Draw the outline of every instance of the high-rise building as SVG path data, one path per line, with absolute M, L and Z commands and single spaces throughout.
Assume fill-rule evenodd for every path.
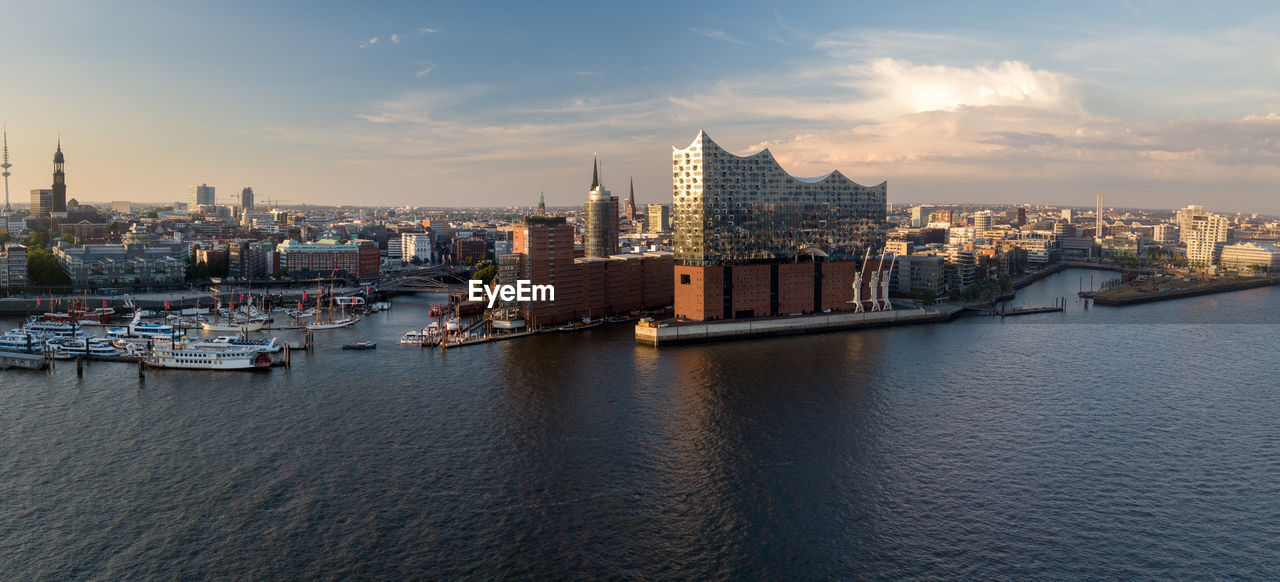
M 1073 210 L 1069 208 L 1065 208 L 1061 210 L 1060 217 L 1068 223 L 1071 223 L 1073 220 Z
M 215 204 L 215 188 L 206 184 L 201 184 L 188 187 L 189 199 L 189 210 L 193 212 L 198 210 L 198 206 Z
M 1189 222 L 1189 232 L 1184 233 L 1186 237 L 1188 264 L 1200 268 L 1209 268 L 1218 262 L 1221 250 L 1229 235 L 1229 223 L 1227 217 L 1209 213 L 1192 216 Z
M 1178 239 L 1178 227 L 1172 224 L 1164 223 L 1153 226 L 1153 242 L 1165 243 L 1176 242 Z
M 648 232 L 653 233 L 658 233 L 670 231 L 670 207 L 660 204 L 650 204 L 647 209 Z
M 534 327 L 572 319 L 578 312 L 578 300 L 582 296 L 580 270 L 574 267 L 574 229 L 563 216 L 532 216 L 525 218 L 524 224 L 513 229 L 513 253 L 523 255 L 523 272 L 519 277 L 540 285 L 552 285 L 556 294 L 554 302 L 532 302 L 526 306 L 527 316 Z
M 1103 193 L 1097 193 L 1097 202 L 1095 214 L 1095 239 L 1101 240 L 1106 235 L 1102 213 L 1103 199 Z
M 32 189 L 30 192 L 30 211 L 33 216 L 41 216 L 48 217 L 52 211 L 53 205 L 53 190 L 49 189 Z
M 254 209 L 254 193 L 251 187 L 246 187 L 242 189 L 240 202 L 240 206 L 243 211 L 248 211 Z
M 1179 242 L 1187 243 L 1189 239 L 1191 230 L 1191 222 L 1194 217 L 1205 214 L 1204 207 L 1200 205 L 1190 205 L 1182 209 L 1175 211 L 1175 221 L 1179 229 Z
M 28 283 L 27 264 L 27 250 L 25 246 L 12 242 L 0 244 L 0 288 L 8 289 L 24 286 Z
M 714 264 L 765 259 L 789 259 L 809 248 L 817 249 L 833 260 L 860 259 L 867 249 L 877 252 L 882 244 L 886 211 L 886 183 L 868 187 L 856 184 L 836 170 L 818 178 L 797 178 L 786 173 L 767 149 L 746 157 L 735 156 L 721 148 L 701 131 L 691 145 L 683 149 L 673 148 L 673 197 L 672 220 L 675 233 L 675 259 L 686 264 Z
M 926 225 L 926 219 L 929 215 L 929 206 L 925 206 L 917 206 L 910 209 L 911 224 L 909 225 L 913 228 L 919 228 Z
M 1006 211 L 1006 220 L 1012 225 L 1020 227 L 1027 224 L 1026 209 L 1022 207 L 1018 207 L 1016 208 L 1011 208 Z
M 67 212 L 66 199 L 66 188 L 64 168 L 64 157 L 60 147 L 60 137 L 54 159 L 54 165 L 53 182 L 51 194 L 51 213 L 63 213 Z
M 976 236 L 982 236 L 986 231 L 991 230 L 994 216 L 991 210 L 983 210 L 973 213 L 974 222 L 973 229 Z
M 598 161 L 593 160 L 593 180 L 584 209 L 585 224 L 583 237 L 585 255 L 592 257 L 608 257 L 618 252 L 618 199 L 605 189 L 599 178 Z

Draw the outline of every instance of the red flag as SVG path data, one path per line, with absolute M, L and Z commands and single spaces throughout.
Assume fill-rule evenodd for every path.
M 302 299 L 304 302 L 307 298 L 307 292 L 304 290 L 302 297 Z
M 41 299 L 37 297 L 36 299 L 37 303 L 37 307 L 40 307 L 41 305 Z
M 303 309 L 303 305 L 302 301 L 299 301 L 298 304 L 298 309 L 301 311 Z
M 170 302 L 166 301 L 165 304 L 165 309 L 168 310 L 170 309 Z M 105 304 L 105 301 L 104 302 Z
M 242 292 L 240 295 L 240 299 L 243 303 L 244 299 L 244 295 Z
M 103 299 L 103 308 L 107 308 L 108 307 L 108 303 L 106 299 Z

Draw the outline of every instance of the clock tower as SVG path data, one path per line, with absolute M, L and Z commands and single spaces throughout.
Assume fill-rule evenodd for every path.
M 60 147 L 60 139 L 59 137 L 57 150 L 54 157 L 54 167 L 52 191 L 52 212 L 59 213 L 64 213 L 67 211 L 66 204 L 66 189 L 64 167 L 64 157 Z

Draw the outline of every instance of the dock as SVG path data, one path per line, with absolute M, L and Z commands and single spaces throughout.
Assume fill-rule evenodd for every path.
M 908 325 L 949 321 L 964 309 L 959 306 L 940 306 L 942 307 L 902 309 L 874 312 L 843 312 L 747 319 L 691 322 L 639 322 L 635 328 L 636 343 L 657 346 L 685 343 L 728 340 L 781 335 L 813 333 L 880 327 Z
M 49 365 L 49 360 L 45 356 L 38 354 L 31 354 L 11 352 L 0 352 L 0 369 L 17 368 L 22 369 L 41 370 L 46 369 Z

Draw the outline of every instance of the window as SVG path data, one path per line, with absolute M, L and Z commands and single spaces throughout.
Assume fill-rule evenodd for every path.
M 681 274 L 680 279 L 680 283 L 683 285 L 691 285 L 691 276 L 688 274 Z

